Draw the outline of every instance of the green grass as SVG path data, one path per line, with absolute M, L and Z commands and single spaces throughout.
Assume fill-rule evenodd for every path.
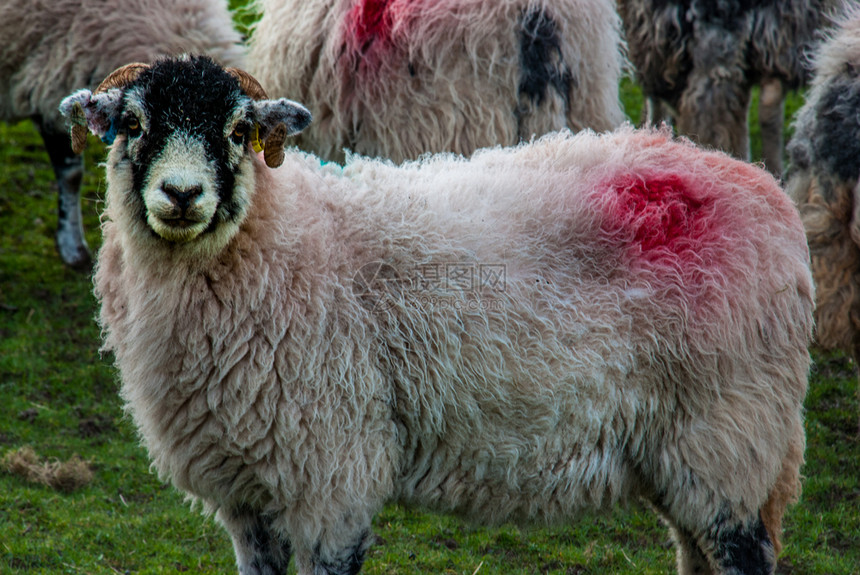
M 234 573 L 232 545 L 214 521 L 189 508 L 179 493 L 157 480 L 117 397 L 118 382 L 110 360 L 99 356 L 99 331 L 93 319 L 96 309 L 90 278 L 63 268 L 54 250 L 56 190 L 48 160 L 34 128 L 27 121 L 16 125 L 0 124 L 0 456 L 28 445 L 46 459 L 68 460 L 75 453 L 92 463 L 94 481 L 67 495 L 0 471 L 0 574 Z M 673 572 L 674 554 L 665 529 L 652 513 L 636 505 L 606 515 L 588 516 L 566 527 L 526 531 L 507 526 L 497 529 L 474 528 L 455 519 L 388 506 L 375 521 L 376 541 L 363 570 L 370 574 L 638 574 Z M 808 441 L 805 489 L 802 500 L 786 516 L 786 548 L 778 571 L 783 574 L 860 574 L 860 448 L 856 434 L 858 408 L 853 364 L 841 355 L 817 355 L 806 406 Z M 91 141 L 83 201 L 89 244 L 99 246 L 98 216 L 104 189 L 102 162 L 104 149 Z M 630 116 L 637 119 L 642 99 L 634 85 L 625 80 L 623 93 Z

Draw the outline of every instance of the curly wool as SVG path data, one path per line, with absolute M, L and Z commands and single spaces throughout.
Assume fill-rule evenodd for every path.
M 355 531 L 390 499 L 456 513 L 481 522 L 561 522 L 586 507 L 605 507 L 633 496 L 659 497 L 661 509 L 682 529 L 700 533 L 717 517 L 753 518 L 760 510 L 776 546 L 784 507 L 797 495 L 804 444 L 802 403 L 806 390 L 813 291 L 803 230 L 794 208 L 771 177 L 754 167 L 674 141 L 663 133 L 622 131 L 613 135 L 559 133 L 511 150 L 480 150 L 470 162 L 450 155 L 435 156 L 402 166 L 354 157 L 342 169 L 298 152 L 288 152 L 283 167 L 270 172 L 256 159 L 258 182 L 248 216 L 228 248 L 210 259 L 183 258 L 181 249 L 136 240 L 123 190 L 108 186 L 104 234 L 95 280 L 106 350 L 114 352 L 122 377 L 122 394 L 160 475 L 215 510 L 250 506 L 273 518 L 300 554 L 315 542 L 326 548 L 348 548 Z M 482 265 L 504 265 L 505 285 L 433 283 L 416 271 L 454 264 L 478 271 Z M 356 285 L 359 270 L 374 262 L 398 273 L 400 281 Z M 658 220 L 672 224 L 662 237 L 649 231 Z M 108 161 L 110 183 L 118 157 Z
M 817 287 L 816 340 L 821 347 L 847 351 L 860 361 L 860 226 L 860 120 L 857 116 L 860 92 L 860 8 L 846 3 L 843 15 L 839 16 L 835 28 L 822 43 L 814 57 L 814 77 L 803 107 L 799 110 L 794 123 L 795 133 L 788 147 L 791 162 L 786 190 L 799 207 L 810 247 L 813 271 Z
M 27 2 L 4 2 L 0 7 L 0 35 L 3 39 L 0 49 L 0 120 L 11 120 L 39 117 L 59 133 L 65 132 L 67 126 L 58 111 L 59 102 L 72 91 L 85 87 L 94 88 L 99 81 L 119 66 L 135 61 L 150 62 L 159 56 L 186 53 L 207 53 L 223 64 L 242 65 L 244 56 L 240 35 L 234 30 L 226 0 L 38 0 Z
M 607 130 L 622 124 L 624 117 L 617 90 L 623 61 L 619 19 L 610 0 L 503 1 L 467 0 L 287 0 L 257 0 L 261 18 L 250 41 L 250 70 L 273 96 L 285 96 L 307 104 L 316 122 L 297 139 L 300 146 L 330 160 L 343 161 L 343 149 L 369 156 L 381 156 L 400 162 L 430 152 L 451 152 L 467 155 L 482 147 L 514 144 L 561 128 Z M 521 50 L 522 27 L 535 36 L 529 38 L 542 52 L 536 56 L 537 76 L 548 76 L 553 85 L 545 98 L 520 94 L 524 71 Z

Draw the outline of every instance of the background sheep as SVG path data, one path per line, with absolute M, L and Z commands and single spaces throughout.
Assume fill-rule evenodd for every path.
M 620 21 L 610 0 L 504 0 L 493 2 L 466 0 L 259 0 L 261 18 L 250 41 L 250 70 L 272 94 L 306 102 L 316 121 L 296 142 L 328 160 L 343 161 L 343 148 L 371 156 L 382 156 L 398 162 L 429 152 L 449 151 L 468 155 L 480 147 L 513 144 L 560 128 L 607 130 L 625 120 L 618 94 L 621 65 Z
M 626 35 L 630 57 L 647 101 L 646 114 L 648 123 L 657 125 L 665 119 L 664 113 L 668 112 L 680 132 L 703 144 L 724 150 L 741 159 L 750 160 L 748 121 L 751 87 L 761 84 L 759 111 L 764 164 L 778 177 L 782 171 L 784 104 L 785 91 L 800 87 L 807 78 L 804 53 L 811 46 L 830 0 L 790 0 L 751 2 L 736 0 L 716 2 L 709 0 L 617 0 Z
M 800 209 L 811 253 L 812 266 L 817 286 L 816 329 L 817 343 L 824 348 L 844 350 L 852 354 L 857 364 L 860 360 L 860 115 L 860 9 L 855 4 L 841 19 L 838 27 L 818 51 L 815 60 L 815 75 L 805 103 L 795 119 L 795 134 L 788 148 L 791 164 L 788 173 L 787 191 Z
M 120 128 L 107 162 L 107 196 L 96 282 L 106 349 L 113 351 L 122 377 L 122 394 L 161 475 L 206 504 L 231 535 L 242 574 L 283 572 L 294 553 L 300 575 L 358 573 L 364 556 L 372 517 L 388 499 L 456 513 L 481 522 L 562 522 L 588 507 L 603 508 L 637 495 L 650 501 L 673 527 L 681 573 L 772 574 L 783 509 L 797 493 L 804 445 L 802 402 L 805 395 L 813 292 L 803 229 L 793 206 L 769 175 L 751 165 L 674 141 L 665 133 L 557 134 L 517 148 L 481 150 L 469 161 L 448 154 L 398 166 L 359 157 L 340 168 L 298 151 L 283 152 L 284 137 L 305 128 L 311 115 L 290 100 L 267 100 L 257 82 L 238 70 L 223 72 L 208 60 L 192 58 L 119 69 L 94 93 L 84 89 L 63 101 L 65 113 L 100 135 L 113 124 Z M 282 168 L 269 172 L 249 147 L 263 145 L 265 163 Z
M 84 161 L 71 150 L 64 122 L 57 109 L 62 98 L 80 86 L 91 86 L 119 66 L 130 61 L 150 61 L 158 56 L 188 52 L 208 53 L 223 63 L 241 65 L 240 37 L 233 27 L 226 0 L 63 0 L 28 2 L 5 0 L 0 3 L 0 100 L 0 120 L 11 121 L 29 118 L 35 122 L 41 133 L 57 179 L 59 191 L 56 242 L 61 259 L 74 268 L 90 268 L 91 258 L 83 233 L 80 203 L 80 185 Z

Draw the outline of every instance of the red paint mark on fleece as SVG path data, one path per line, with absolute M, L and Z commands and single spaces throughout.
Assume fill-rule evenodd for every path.
M 702 203 L 689 195 L 687 186 L 677 175 L 666 175 L 645 178 L 627 177 L 615 183 L 610 187 L 619 195 L 613 223 L 623 230 L 633 231 L 635 241 L 640 245 L 643 252 L 651 252 L 657 250 L 677 253 L 698 243 L 697 238 L 705 232 L 702 215 Z
M 347 21 L 357 47 L 363 52 L 375 40 L 386 42 L 391 40 L 392 18 L 390 7 L 390 0 L 358 0 L 350 11 L 347 17 Z

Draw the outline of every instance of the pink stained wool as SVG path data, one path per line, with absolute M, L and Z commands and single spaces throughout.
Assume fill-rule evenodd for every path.
M 353 49 L 361 52 L 372 40 L 390 41 L 392 18 L 389 8 L 392 3 L 388 0 L 364 0 L 355 4 L 347 17 L 347 23 L 351 28 L 355 45 Z
M 618 193 L 619 199 L 616 214 L 618 227 L 632 227 L 635 231 L 635 238 L 644 252 L 650 252 L 661 247 L 679 255 L 689 243 L 684 240 L 694 240 L 697 233 L 696 227 L 701 219 L 702 202 L 691 196 L 685 183 L 675 173 L 670 175 L 653 177 L 647 180 L 626 178 L 612 185 L 610 189 Z

